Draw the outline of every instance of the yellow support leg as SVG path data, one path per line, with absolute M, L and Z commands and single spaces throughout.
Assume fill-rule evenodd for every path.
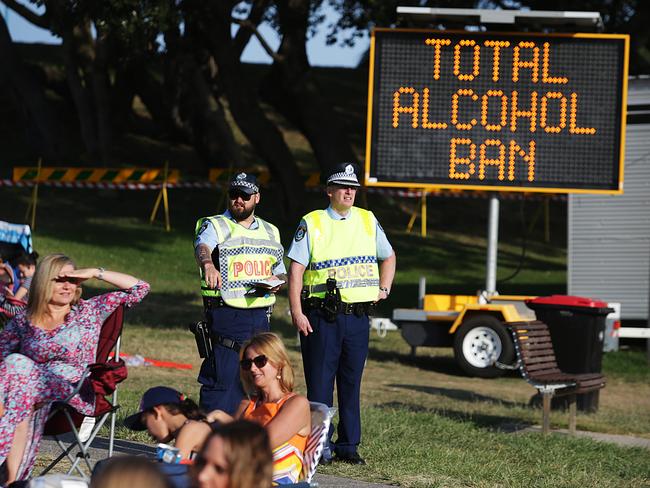
M 170 232 L 171 230 L 169 211 L 168 196 L 167 187 L 165 183 L 162 189 L 162 193 L 164 206 L 165 218 L 165 227 L 167 232 Z
M 150 216 L 150 224 L 153 224 L 154 221 L 161 203 L 162 201 L 163 205 L 165 223 L 165 229 L 168 233 L 171 229 L 169 211 L 168 193 L 167 189 L 168 173 L 168 163 L 166 160 L 164 167 L 164 178 L 161 189 L 157 196 L 152 212 Z
M 25 219 L 30 221 L 31 230 L 34 231 L 35 227 L 36 213 L 38 198 L 38 189 L 41 176 L 42 158 L 38 158 L 37 171 L 36 181 L 32 193 L 32 198 L 30 203 L 28 206 L 26 214 Z
M 421 212 L 420 210 L 421 218 L 421 236 L 426 238 L 427 234 L 427 194 L 426 190 L 422 190 L 421 205 Z
M 156 215 L 160 205 L 163 195 L 162 188 L 161 190 L 158 194 L 151 214 L 150 219 L 150 223 L 153 224 Z
M 409 222 L 407 225 L 406 232 L 409 233 L 410 233 L 413 227 L 418 214 L 418 212 L 416 209 L 412 214 L 410 218 Z

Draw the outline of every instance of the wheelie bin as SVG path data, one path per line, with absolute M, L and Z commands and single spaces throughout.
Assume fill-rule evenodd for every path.
M 526 301 L 527 306 L 535 311 L 537 319 L 548 325 L 558 365 L 563 372 L 572 373 L 600 373 L 602 368 L 602 357 L 606 323 L 606 316 L 614 310 L 604 302 L 588 298 L 563 295 L 552 295 Z M 588 412 L 594 412 L 598 410 L 599 391 L 577 395 L 577 409 Z

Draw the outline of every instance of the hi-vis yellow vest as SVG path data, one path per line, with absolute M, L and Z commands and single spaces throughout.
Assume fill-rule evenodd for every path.
M 202 272 L 201 275 L 201 294 L 205 297 L 221 297 L 227 305 L 237 308 L 252 308 L 267 307 L 275 303 L 275 295 L 271 293 L 265 296 L 246 295 L 252 288 L 252 284 L 258 281 L 270 278 L 274 267 L 283 257 L 283 248 L 280 242 L 279 231 L 275 226 L 255 216 L 259 225 L 257 229 L 249 229 L 221 215 L 203 218 L 197 221 L 196 230 L 197 235 L 205 220 L 211 221 L 217 235 L 219 263 L 214 263 L 221 275 L 222 281 L 221 290 L 216 290 L 208 287 Z
M 333 220 L 325 210 L 316 210 L 302 217 L 307 226 L 311 260 L 304 273 L 303 284 L 308 288 L 310 297 L 325 297 L 327 278 L 336 278 L 342 301 L 348 303 L 376 301 L 379 291 L 379 270 L 377 262 L 376 229 L 376 220 L 372 212 L 352 206 L 349 217 L 344 220 Z

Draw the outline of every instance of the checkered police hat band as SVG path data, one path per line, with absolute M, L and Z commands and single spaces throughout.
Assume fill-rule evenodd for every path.
M 252 183 L 246 181 L 240 180 L 236 180 L 238 181 L 233 181 L 230 186 L 232 188 L 240 188 L 244 187 L 249 189 L 256 193 L 259 192 L 259 187 L 256 185 Z
M 354 173 L 339 172 L 332 175 L 327 179 L 327 183 L 348 183 L 356 185 L 360 185 L 359 184 L 356 174 Z

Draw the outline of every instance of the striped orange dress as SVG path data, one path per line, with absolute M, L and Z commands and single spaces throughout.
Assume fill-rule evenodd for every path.
M 296 483 L 300 480 L 303 466 L 303 455 L 306 445 L 307 437 L 296 434 L 286 442 L 279 446 L 273 448 L 273 485 L 279 485 Z M 286 401 L 296 395 L 295 393 L 290 393 L 285 396 L 276 402 L 270 402 L 266 403 L 255 397 L 251 398 L 250 402 L 242 416 L 245 419 L 253 421 L 265 426 L 276 416 Z

